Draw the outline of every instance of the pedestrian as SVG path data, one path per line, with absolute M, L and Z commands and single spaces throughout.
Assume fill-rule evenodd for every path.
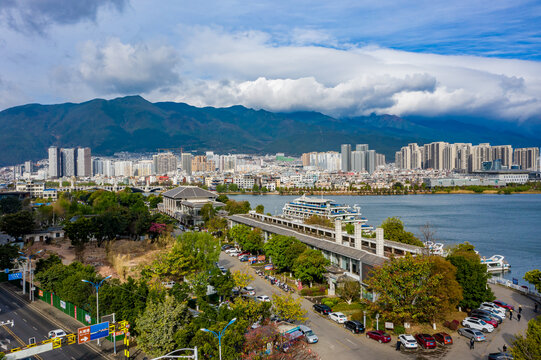
M 474 349 L 474 345 L 475 341 L 473 337 L 471 338 L 470 339 L 470 350 L 473 350 Z
M 396 344 L 396 351 L 400 351 L 401 347 L 401 345 L 402 345 L 400 340 L 398 340 Z
M 503 352 L 505 353 L 507 350 L 507 346 L 504 344 L 502 348 Z
M 538 309 L 538 305 L 539 304 L 535 303 L 534 308 L 534 312 L 537 313 Z
M 520 312 L 518 315 L 517 313 L 517 321 L 520 322 L 521 316 Z
M 509 319 L 512 320 L 513 312 L 513 311 L 511 308 L 509 311 Z
M 522 312 L 522 308 L 520 304 L 518 308 L 519 314 L 523 313 Z

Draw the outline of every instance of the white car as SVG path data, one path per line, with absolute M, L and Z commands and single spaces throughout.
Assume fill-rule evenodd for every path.
M 64 330 L 60 329 L 55 329 L 57 330 L 53 330 L 48 333 L 48 337 L 49 339 L 54 338 L 59 338 L 64 337 L 66 336 L 66 332 Z
M 409 334 L 402 334 L 398 336 L 399 340 L 406 349 L 414 349 L 418 348 L 418 346 L 417 342 L 413 336 Z
M 331 319 L 336 322 L 341 324 L 348 320 L 347 319 L 347 318 L 343 313 L 339 312 L 334 312 L 329 314 L 330 319 Z
M 240 253 L 240 251 L 235 250 L 230 252 L 229 251 L 229 255 L 233 257 L 237 257 Z
M 493 325 L 489 324 L 484 321 L 483 320 L 469 317 L 467 317 L 462 321 L 462 325 L 469 328 L 479 330 L 483 332 L 488 332 L 490 333 L 494 331 L 494 329 Z
M 491 303 L 486 303 L 486 302 L 481 304 L 480 309 L 487 310 L 489 310 L 500 315 L 502 317 L 506 317 L 506 309 L 500 307 L 495 304 Z
M 238 249 L 233 247 L 228 249 L 227 250 L 226 248 L 225 253 L 230 254 L 232 252 L 237 252 L 241 250 Z
M 269 297 L 265 295 L 260 295 L 256 297 L 257 300 L 263 302 L 269 302 L 271 301 Z
M 246 286 L 248 287 L 243 287 L 240 292 L 242 293 L 240 294 L 255 296 L 256 294 L 256 292 L 254 288 L 250 286 Z

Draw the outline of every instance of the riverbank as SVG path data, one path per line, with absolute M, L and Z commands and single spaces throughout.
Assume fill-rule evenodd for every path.
M 228 192 L 218 193 L 221 195 L 252 195 L 256 196 L 263 195 L 274 195 L 289 196 L 296 195 L 300 196 L 304 194 L 308 196 L 364 196 L 401 195 L 399 196 L 408 195 L 439 195 L 443 194 L 447 195 L 451 194 L 480 194 L 478 195 L 487 194 L 509 195 L 516 194 L 541 194 L 541 190 L 515 191 L 516 192 L 506 193 L 501 190 L 503 189 L 484 190 L 481 192 L 470 190 L 460 189 L 458 190 L 448 190 L 429 191 L 415 190 L 404 192 L 393 191 L 387 192 L 383 190 L 379 192 L 351 191 L 316 191 L 304 190 L 294 191 L 252 192 Z

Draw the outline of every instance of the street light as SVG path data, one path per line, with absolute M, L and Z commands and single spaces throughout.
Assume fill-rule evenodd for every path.
M 87 280 L 80 280 L 83 282 L 91 284 L 96 290 L 96 316 L 96 321 L 97 325 L 100 321 L 99 320 L 99 288 L 103 285 L 104 281 L 110 278 L 111 278 L 111 274 L 100 281 L 95 283 Z M 100 344 L 99 338 L 97 342 L 99 346 L 99 342 Z
M 219 360 L 222 360 L 221 351 L 221 339 L 224 334 L 224 333 L 228 326 L 235 322 L 238 319 L 234 318 L 233 318 L 219 333 L 209 330 L 205 328 L 199 329 L 202 331 L 211 333 L 216 337 L 218 338 L 219 342 Z
M 30 278 L 29 301 L 33 301 L 34 295 L 32 290 L 33 286 L 33 279 L 32 262 L 32 258 L 41 253 L 44 250 L 40 250 L 35 253 L 30 255 L 28 255 L 20 251 L 18 252 L 21 256 L 22 258 L 27 259 L 26 264 L 23 268 L 23 296 L 26 292 L 26 276 L 27 266 L 29 266 Z

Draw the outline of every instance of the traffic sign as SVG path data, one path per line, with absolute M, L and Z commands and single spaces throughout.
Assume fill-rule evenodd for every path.
M 15 280 L 22 279 L 22 273 L 20 272 L 18 273 L 12 273 L 8 274 L 8 280 Z
M 11 271 L 9 270 L 11 269 L 7 268 L 3 271 L 7 274 Z
M 90 340 L 94 340 L 106 337 L 109 335 L 109 322 L 103 322 L 103 323 L 92 325 L 90 327 Z
M 78 344 L 82 344 L 91 340 L 90 337 L 91 337 L 90 326 L 85 327 L 79 328 L 78 329 Z

